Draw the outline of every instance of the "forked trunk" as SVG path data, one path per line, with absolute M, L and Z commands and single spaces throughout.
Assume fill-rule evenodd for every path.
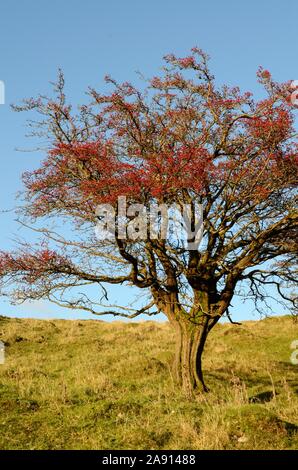
M 195 390 L 207 393 L 208 389 L 204 381 L 202 369 L 202 356 L 207 336 L 209 330 L 207 321 L 199 325 L 196 325 L 188 321 L 189 322 L 177 322 L 176 327 L 178 335 L 178 339 L 176 353 L 174 363 L 174 375 L 177 382 L 181 385 L 183 390 L 188 396 L 192 396 Z

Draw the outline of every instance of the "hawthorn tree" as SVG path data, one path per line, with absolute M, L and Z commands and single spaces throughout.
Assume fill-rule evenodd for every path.
M 161 76 L 152 78 L 142 92 L 129 83 L 120 84 L 108 76 L 105 81 L 114 89 L 110 94 L 102 94 L 89 88 L 89 103 L 74 111 L 65 98 L 63 73 L 59 73 L 52 98 L 42 96 L 24 101 L 23 106 L 15 106 L 15 110 L 33 110 L 42 117 L 30 123 L 34 134 L 48 139 L 47 156 L 38 169 L 24 174 L 23 205 L 18 209 L 20 221 L 40 234 L 37 244 L 22 242 L 14 252 L 1 252 L 0 267 L 3 290 L 8 287 L 17 301 L 46 299 L 68 308 L 84 310 L 99 315 L 110 314 L 132 318 L 142 314 L 152 315 L 163 312 L 177 333 L 177 346 L 174 364 L 174 377 L 188 395 L 195 390 L 207 391 L 202 372 L 202 355 L 208 334 L 224 314 L 230 318 L 229 307 L 235 294 L 254 299 L 257 310 L 268 297 L 273 295 L 294 310 L 298 302 L 292 290 L 297 278 L 297 218 L 296 201 L 298 148 L 295 131 L 290 83 L 275 83 L 268 71 L 260 68 L 257 75 L 266 92 L 265 98 L 258 101 L 248 92 L 242 94 L 237 87 L 217 86 L 208 66 L 208 56 L 198 48 L 193 48 L 190 57 L 166 56 Z M 99 240 L 95 235 L 96 209 L 99 204 L 109 203 L 116 211 L 118 196 L 125 196 L 128 202 L 141 204 L 148 209 L 152 203 L 181 205 L 196 202 L 202 205 L 204 221 L 202 243 L 195 249 L 189 249 L 189 245 L 173 238 L 155 239 L 148 233 L 145 239 L 122 239 L 116 229 L 114 239 Z M 134 309 L 130 306 L 109 306 L 107 287 L 112 284 L 137 286 L 148 298 L 147 304 Z M 98 286 L 98 299 L 94 301 L 82 288 L 91 284 Z M 69 231 L 69 221 L 75 229 Z

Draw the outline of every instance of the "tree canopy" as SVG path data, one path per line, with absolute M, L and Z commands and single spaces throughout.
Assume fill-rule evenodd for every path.
M 42 236 L 37 247 L 25 241 L 13 252 L 1 252 L 0 269 L 3 289 L 11 287 L 17 301 L 45 298 L 58 304 L 99 314 L 111 313 L 128 317 L 163 312 L 179 333 L 176 366 L 178 378 L 188 390 L 203 384 L 200 361 L 206 338 L 209 332 L 223 315 L 229 315 L 229 307 L 235 294 L 254 299 L 257 309 L 270 296 L 275 288 L 278 299 L 294 312 L 297 307 L 297 298 L 293 292 L 297 279 L 297 190 L 298 148 L 290 83 L 276 83 L 269 72 L 260 67 L 256 76 L 266 92 L 263 100 L 255 100 L 251 92 L 241 92 L 238 87 L 218 86 L 209 69 L 208 56 L 198 48 L 193 48 L 189 57 L 166 56 L 162 74 L 149 80 L 141 91 L 129 83 L 118 83 L 109 76 L 105 79 L 114 88 L 108 95 L 89 88 L 89 102 L 75 111 L 67 101 L 64 91 L 64 75 L 60 72 L 52 98 L 41 96 L 27 100 L 14 110 L 34 110 L 41 118 L 30 125 L 36 135 L 47 138 L 49 147 L 45 159 L 37 170 L 26 172 L 23 177 L 25 189 L 19 215 L 21 222 L 30 226 Z M 141 204 L 147 209 L 154 203 L 181 206 L 195 202 L 203 207 L 203 235 L 201 244 L 194 250 L 174 238 L 154 239 L 149 235 L 143 239 L 121 239 L 116 231 L 112 240 L 98 240 L 94 231 L 97 205 L 105 203 L 117 209 L 118 198 L 124 196 L 132 204 Z M 107 288 L 109 284 L 133 285 L 145 291 L 149 302 L 137 309 L 122 305 L 109 307 Z M 83 293 L 73 295 L 68 293 L 90 284 L 100 285 L 101 291 L 96 302 Z M 73 237 L 46 224 L 56 219 L 73 225 Z

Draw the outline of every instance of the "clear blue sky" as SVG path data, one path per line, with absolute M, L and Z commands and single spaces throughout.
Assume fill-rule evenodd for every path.
M 298 79 L 297 42 L 298 0 L 251 0 L 246 2 L 234 0 L 152 0 L 148 1 L 134 0 L 59 0 L 0 0 L 0 79 L 6 84 L 6 105 L 0 105 L 0 156 L 1 160 L 0 205 L 3 210 L 14 206 L 14 194 L 20 187 L 19 177 L 25 169 L 36 167 L 42 157 L 41 153 L 16 152 L 15 147 L 29 149 L 34 145 L 25 138 L 25 125 L 26 115 L 13 113 L 8 104 L 20 102 L 22 98 L 49 91 L 49 81 L 55 79 L 58 66 L 65 71 L 69 96 L 75 103 L 84 100 L 84 92 L 89 84 L 100 89 L 103 85 L 103 76 L 108 73 L 119 80 L 135 80 L 135 71 L 139 70 L 148 76 L 158 73 L 162 63 L 162 56 L 171 51 L 183 56 L 196 44 L 212 56 L 211 64 L 218 81 L 238 85 L 243 89 L 259 93 L 255 77 L 256 70 L 260 64 L 270 70 L 277 80 Z M 58 313 L 57 308 L 43 303 L 28 306 L 12 307 L 6 302 L 0 301 L 0 314 L 11 315 L 50 316 L 71 316 L 69 311 Z M 9 213 L 0 215 L 1 230 L 0 245 L 2 249 L 12 247 L 12 236 L 18 230 L 13 215 Z M 235 318 L 252 318 L 252 305 L 235 303 Z

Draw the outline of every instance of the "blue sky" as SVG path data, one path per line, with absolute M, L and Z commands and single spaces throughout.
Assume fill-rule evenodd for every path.
M 137 80 L 135 71 L 139 70 L 147 76 L 157 74 L 162 64 L 162 56 L 171 52 L 184 56 L 194 44 L 202 48 L 211 55 L 211 66 L 219 83 L 228 83 L 259 94 L 260 90 L 256 83 L 255 72 L 260 64 L 269 69 L 275 78 L 282 81 L 298 78 L 297 47 L 298 39 L 297 32 L 298 2 L 294 0 L 252 0 L 245 2 L 234 0 L 186 0 L 182 2 L 178 0 L 112 0 L 108 2 L 99 0 L 50 0 L 28 0 L 23 2 L 15 0 L 2 0 L 0 7 L 0 80 L 4 81 L 6 89 L 6 105 L 0 105 L 0 155 L 1 161 L 0 184 L 0 209 L 11 209 L 14 205 L 14 195 L 20 188 L 20 176 L 23 171 L 37 166 L 43 155 L 39 152 L 16 151 L 16 148 L 30 149 L 34 146 L 33 142 L 25 138 L 25 122 L 28 115 L 12 113 L 9 103 L 19 103 L 21 99 L 49 91 L 49 81 L 55 79 L 58 66 L 65 71 L 69 98 L 76 103 L 85 100 L 84 93 L 88 85 L 102 88 L 104 75 L 108 73 L 120 81 Z M 9 303 L 0 300 L 0 314 L 13 315 L 75 317 L 69 311 L 65 312 L 44 303 L 13 308 Z M 18 229 L 12 213 L 0 214 L 1 231 L 0 246 L 5 249 L 13 245 L 12 236 Z M 254 318 L 252 304 L 241 305 L 237 300 L 234 304 L 235 318 Z M 125 295 L 121 299 L 125 304 Z

